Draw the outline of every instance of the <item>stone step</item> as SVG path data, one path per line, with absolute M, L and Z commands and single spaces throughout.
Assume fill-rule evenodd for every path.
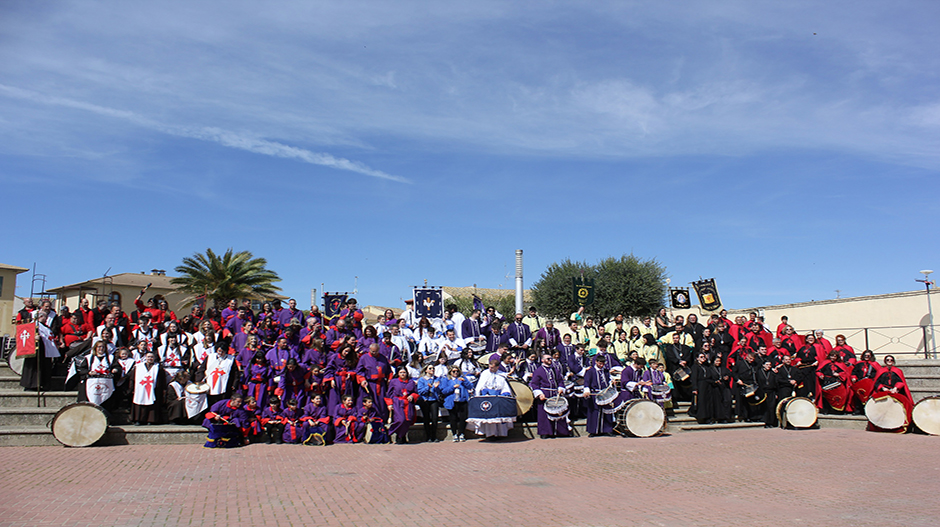
M 59 409 L 55 408 L 43 407 L 39 408 L 35 407 L 4 407 L 0 408 L 0 427 L 15 427 L 38 426 L 45 426 L 49 424 Z
M 905 377 L 907 381 L 909 388 L 913 390 L 920 388 L 940 389 L 940 374 L 905 373 Z
M 693 424 L 678 426 L 678 431 L 696 431 L 715 430 L 732 429 L 755 428 L 764 428 L 764 423 L 742 423 L 727 423 L 705 424 Z
M 20 381 L 20 377 L 11 372 L 8 374 L 0 374 L 0 390 L 21 390 Z
M 0 408 L 9 407 L 22 407 L 37 406 L 37 400 L 41 401 L 41 406 L 53 408 L 60 408 L 77 401 L 77 391 L 50 391 L 42 392 L 41 398 L 37 396 L 36 392 L 28 392 L 20 390 L 0 390 Z
M 940 389 L 911 389 L 911 393 L 914 404 L 927 397 L 940 396 Z
M 94 446 L 109 445 L 175 444 L 203 444 L 206 439 L 206 430 L 200 426 L 157 425 L 153 426 L 134 426 L 110 426 L 102 439 Z M 1 426 L 0 431 L 0 446 L 62 446 L 52 435 L 51 429 L 45 426 L 24 426 L 15 427 Z
M 848 429 L 865 430 L 869 421 L 865 416 L 845 415 L 829 415 L 819 414 L 817 422 L 820 428 L 831 428 Z

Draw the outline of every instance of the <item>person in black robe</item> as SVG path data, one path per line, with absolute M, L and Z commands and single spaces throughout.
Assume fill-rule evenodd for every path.
M 773 362 L 769 359 L 765 359 L 762 363 L 760 369 L 757 374 L 758 386 L 758 395 L 762 400 L 759 406 L 759 410 L 762 414 L 765 428 L 770 428 L 775 426 L 776 392 L 777 384 L 776 375 L 772 368 Z
M 674 373 L 681 368 L 685 369 L 689 367 L 691 360 L 692 348 L 681 343 L 680 333 L 674 333 L 671 343 L 665 344 L 662 349 L 668 371 Z M 678 401 L 690 401 L 692 398 L 692 385 L 687 382 L 683 382 L 676 375 L 672 375 L 672 378 L 674 387 L 673 398 Z
M 734 396 L 736 413 L 738 421 L 756 422 L 761 420 L 759 409 L 761 399 L 759 392 L 748 395 L 752 388 L 757 388 L 760 384 L 757 377 L 760 366 L 756 361 L 756 354 L 752 351 L 747 351 L 744 356 L 744 360 L 735 361 L 733 372 L 734 382 L 732 391 Z

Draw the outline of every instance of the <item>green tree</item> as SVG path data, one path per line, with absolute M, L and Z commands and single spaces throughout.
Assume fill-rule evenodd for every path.
M 552 263 L 532 287 L 536 307 L 546 316 L 565 318 L 578 309 L 573 299 L 572 278 L 582 276 L 595 280 L 595 302 L 586 308 L 586 312 L 606 321 L 621 313 L 627 318 L 652 314 L 664 305 L 667 289 L 665 281 L 666 268 L 654 259 L 642 260 L 631 254 L 619 258 L 609 257 L 593 265 L 568 259 L 560 263 Z
M 282 290 L 273 284 L 280 281 L 279 275 L 266 268 L 267 263 L 264 258 L 255 258 L 249 251 L 234 252 L 230 247 L 221 257 L 209 248 L 205 253 L 196 253 L 191 257 L 185 257 L 175 270 L 180 276 L 173 278 L 170 282 L 176 286 L 176 291 L 188 295 L 184 299 L 184 306 L 192 305 L 198 297 L 205 294 L 215 307 L 223 306 L 229 299 L 263 299 L 268 298 Z
M 485 307 L 493 306 L 503 316 L 511 319 L 515 311 L 515 298 L 513 294 L 509 294 L 498 296 L 494 295 L 478 294 L 481 299 Z M 445 302 L 446 305 L 452 303 L 457 306 L 458 311 L 469 317 L 473 309 L 473 300 L 472 295 L 458 295 Z

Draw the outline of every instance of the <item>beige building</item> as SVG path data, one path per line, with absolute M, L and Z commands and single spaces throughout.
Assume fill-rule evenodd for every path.
M 47 291 L 57 295 L 57 306 L 67 305 L 71 310 L 78 309 L 81 298 L 88 298 L 92 308 L 99 299 L 119 302 L 122 310 L 129 313 L 135 310 L 134 301 L 141 289 L 152 283 L 150 288 L 143 297 L 144 302 L 153 297 L 163 297 L 167 302 L 170 310 L 175 311 L 180 318 L 190 310 L 181 307 L 182 300 L 186 295 L 173 292 L 175 288 L 170 282 L 171 278 L 156 270 L 149 274 L 139 273 L 123 273 L 112 276 L 104 277 L 50 289 Z
M 30 269 L 0 263 L 0 336 L 13 334 L 13 321 L 16 315 L 17 308 L 15 306 L 15 294 L 17 275 L 28 271 Z

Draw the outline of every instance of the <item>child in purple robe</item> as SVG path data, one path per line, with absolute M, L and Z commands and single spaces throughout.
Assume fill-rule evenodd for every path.
M 646 398 L 654 401 L 664 407 L 666 400 L 671 399 L 670 391 L 666 383 L 664 372 L 658 368 L 659 364 L 656 359 L 650 359 L 649 364 L 649 368 L 643 372 L 641 378 L 644 383 L 641 388 Z
M 268 401 L 269 405 L 262 413 L 260 420 L 263 427 L 267 435 L 267 443 L 270 444 L 274 443 L 283 444 L 284 423 L 280 415 L 281 413 L 280 400 L 276 395 L 270 397 Z
M 309 373 L 303 366 L 300 366 L 295 358 L 289 359 L 285 368 L 281 373 L 278 388 L 274 391 L 284 400 L 295 399 L 300 404 L 305 405 L 307 400 L 307 393 Z
M 250 364 L 245 366 L 245 372 L 242 379 L 242 386 L 246 394 L 254 398 L 262 408 L 266 405 L 268 396 L 270 391 L 272 391 L 271 380 L 271 371 L 262 352 L 258 351 L 253 357 Z
M 346 396 L 351 396 L 356 399 L 358 392 L 357 373 L 356 373 L 359 357 L 352 346 L 344 346 L 330 361 L 323 379 L 330 386 L 327 402 L 328 408 L 332 411 L 342 405 L 342 399 Z
M 336 433 L 335 438 L 335 443 L 356 443 L 361 442 L 365 432 L 365 425 L 359 421 L 358 411 L 354 406 L 354 398 L 348 395 L 343 398 L 342 403 L 335 411 L 334 420 L 334 425 Z
M 385 426 L 385 420 L 379 413 L 374 405 L 373 397 L 367 396 L 363 398 L 362 405 L 359 410 L 358 415 L 360 421 L 363 426 L 363 435 L 370 426 L 372 434 L 368 444 L 386 444 L 390 442 L 388 432 Z
M 299 444 L 303 439 L 303 432 L 304 424 L 301 420 L 304 413 L 299 407 L 297 399 L 289 399 L 287 405 L 289 406 L 281 412 L 280 417 L 283 423 L 284 428 L 283 435 L 283 441 L 290 444 Z
M 241 430 L 244 438 L 244 444 L 247 445 L 259 438 L 263 431 L 258 415 L 260 409 L 255 398 L 250 396 L 245 398 L 244 403 L 234 414 L 233 421 Z
M 304 423 L 303 442 L 306 445 L 314 445 L 321 446 L 330 444 L 333 439 L 333 426 L 322 396 L 320 395 L 313 395 L 310 401 L 304 408 L 304 413 L 301 419 Z

